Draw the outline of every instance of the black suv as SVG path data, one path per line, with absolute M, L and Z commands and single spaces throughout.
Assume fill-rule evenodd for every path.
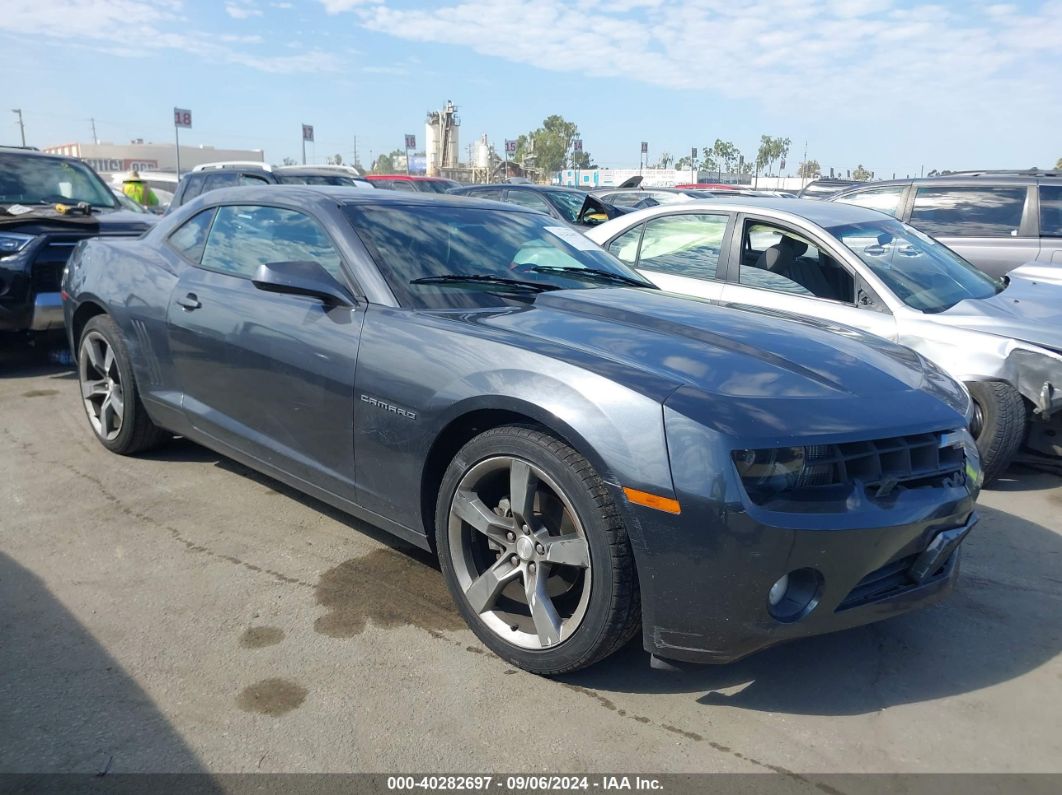
M 286 166 L 272 167 L 264 163 L 242 162 L 223 162 L 199 166 L 181 178 L 169 208 L 169 212 L 198 196 L 214 189 L 244 185 L 283 184 L 303 184 L 345 186 L 368 188 L 374 187 L 366 180 L 340 167 L 312 166 Z
M 879 210 L 906 222 L 950 247 L 978 268 L 992 276 L 1001 276 L 1026 262 L 1037 261 L 1062 265 L 1062 171 L 970 171 L 940 176 L 869 183 L 842 192 L 829 199 Z
M 24 148 L 0 147 L 0 332 L 45 331 L 64 327 L 59 288 L 63 270 L 70 255 L 79 241 L 98 236 L 139 236 L 158 220 L 155 216 L 125 209 L 118 198 L 89 166 L 77 159 L 47 154 Z

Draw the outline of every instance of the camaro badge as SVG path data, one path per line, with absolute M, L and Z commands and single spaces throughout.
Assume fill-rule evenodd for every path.
M 362 394 L 361 401 L 368 404 L 409 419 L 415 420 L 417 416 L 415 412 L 410 411 L 376 398 Z

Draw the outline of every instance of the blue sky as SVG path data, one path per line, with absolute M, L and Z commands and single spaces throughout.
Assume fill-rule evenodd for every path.
M 15 142 L 19 133 L 8 108 L 22 107 L 29 143 L 41 146 L 92 139 L 88 120 L 95 116 L 99 139 L 171 141 L 174 105 L 193 109 L 195 129 L 182 133 L 182 143 L 263 148 L 270 162 L 300 155 L 300 123 L 314 124 L 317 142 L 307 150 L 311 160 L 338 153 L 351 160 L 356 136 L 361 159 L 402 146 L 403 133 L 415 133 L 422 144 L 424 114 L 451 99 L 460 107 L 462 148 L 485 132 L 497 143 L 533 128 L 556 112 L 578 124 L 587 149 L 599 165 L 637 167 L 640 141 L 649 141 L 651 160 L 665 150 L 679 157 L 720 137 L 734 141 L 748 157 L 754 154 L 761 133 L 792 138 L 791 171 L 806 149 L 823 167 L 854 168 L 859 162 L 882 177 L 934 168 L 1053 166 L 1062 153 L 1062 0 L 997 3 L 890 0 L 605 0 L 444 0 L 430 4 L 398 0 L 218 0 L 5 0 L 0 35 L 8 71 L 0 92 L 5 121 L 0 141 Z

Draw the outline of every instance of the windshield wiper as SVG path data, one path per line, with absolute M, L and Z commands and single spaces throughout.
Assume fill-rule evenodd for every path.
M 451 284 L 458 285 L 470 283 L 475 284 L 486 284 L 537 292 L 562 289 L 558 286 L 539 282 L 528 281 L 478 274 L 452 274 L 437 276 L 422 277 L 409 281 L 410 285 L 446 285 Z
M 534 266 L 531 271 L 541 273 L 560 273 L 586 277 L 591 280 L 602 281 L 641 287 L 647 287 L 652 286 L 645 282 L 631 277 L 599 269 L 571 266 Z

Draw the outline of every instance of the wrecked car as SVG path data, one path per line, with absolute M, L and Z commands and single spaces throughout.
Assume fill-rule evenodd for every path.
M 971 422 L 988 480 L 999 476 L 1016 458 L 1052 469 L 1062 469 L 1062 285 L 1041 278 L 1041 270 L 1018 268 L 999 280 L 986 275 L 928 235 L 877 211 L 845 204 L 802 200 L 741 198 L 708 200 L 645 209 L 587 231 L 590 237 L 664 289 L 734 305 L 749 305 L 835 321 L 903 343 L 929 358 L 969 389 L 975 410 Z

